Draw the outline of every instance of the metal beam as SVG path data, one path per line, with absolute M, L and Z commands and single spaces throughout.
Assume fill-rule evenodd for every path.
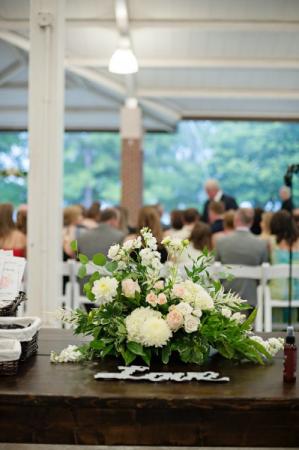
M 299 69 L 299 60 L 295 59 L 282 59 L 278 58 L 272 59 L 208 59 L 201 58 L 195 59 L 160 59 L 138 59 L 140 69 L 195 69 L 199 68 L 216 69 L 244 69 L 248 70 L 259 69 L 270 69 L 268 70 L 279 69 L 285 70 L 292 69 Z M 66 59 L 67 63 L 74 66 L 82 67 L 106 68 L 109 62 L 108 59 L 90 58 L 80 58 L 72 57 Z
M 3 70 L 0 73 L 0 86 L 4 84 L 5 83 L 19 72 L 23 67 L 23 66 L 22 62 L 18 60 L 19 61 L 15 61 L 9 65 Z
M 191 98 L 215 98 L 219 99 L 226 98 L 232 99 L 247 98 L 261 98 L 295 100 L 299 100 L 299 90 L 267 90 L 245 89 L 214 89 L 210 88 L 202 89 L 178 89 L 140 89 L 137 94 L 141 97 L 153 99 L 156 98 L 186 99 Z
M 135 19 L 130 21 L 130 28 L 134 29 L 153 28 L 197 29 L 201 31 L 221 31 L 225 32 L 246 31 L 278 32 L 284 31 L 289 32 L 299 32 L 299 20 L 242 20 L 200 19 Z M 87 18 L 68 18 L 66 21 L 68 27 L 88 27 L 115 28 L 115 23 L 114 19 L 104 19 L 91 17 Z M 0 29 L 7 30 L 25 30 L 29 28 L 29 21 L 24 17 L 19 19 L 6 20 L 4 19 L 0 20 Z

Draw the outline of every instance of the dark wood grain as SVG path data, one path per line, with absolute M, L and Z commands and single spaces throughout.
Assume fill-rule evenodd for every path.
M 216 355 L 202 368 L 175 363 L 163 367 L 163 370 L 202 370 L 211 369 L 231 378 L 230 383 L 222 384 L 191 382 L 177 384 L 172 382 L 160 383 L 113 381 L 95 381 L 92 376 L 98 371 L 116 370 L 116 362 L 52 365 L 49 360 L 50 349 L 58 350 L 75 341 L 70 332 L 63 330 L 41 330 L 39 355 L 22 365 L 18 375 L 0 379 L 0 442 L 15 442 L 67 444 L 145 445 L 222 446 L 299 447 L 299 390 L 297 384 L 287 385 L 282 382 L 283 355 L 278 355 L 270 366 L 258 366 L 249 363 L 237 364 L 227 361 Z M 160 364 L 153 369 L 161 369 Z

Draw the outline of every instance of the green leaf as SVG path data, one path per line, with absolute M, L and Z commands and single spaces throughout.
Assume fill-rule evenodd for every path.
M 78 271 L 78 277 L 81 278 L 81 279 L 85 277 L 87 273 L 86 267 L 85 265 L 81 265 Z
M 77 240 L 73 240 L 72 242 L 71 240 L 70 246 L 72 250 L 72 251 L 77 252 L 78 250 L 78 244 Z
M 150 366 L 151 356 L 151 350 L 150 348 L 146 348 L 145 350 L 144 348 L 144 354 L 141 356 L 145 363 L 149 366 Z
M 93 256 L 92 260 L 94 264 L 100 266 L 104 266 L 106 263 L 106 259 L 105 255 L 101 253 L 98 253 Z
M 80 252 L 78 256 L 80 261 L 83 264 L 87 264 L 89 262 L 89 258 L 85 255 L 81 253 Z
M 116 261 L 111 261 L 107 263 L 105 267 L 109 272 L 114 272 L 117 268 L 118 265 Z
M 136 355 L 144 356 L 145 353 L 142 345 L 138 343 L 131 341 L 127 343 L 127 347 L 130 351 Z
M 240 328 L 243 330 L 245 330 L 249 329 L 251 325 L 254 321 L 256 317 L 257 313 L 257 309 L 255 308 L 246 320 L 241 326 Z
M 132 363 L 135 359 L 137 355 L 136 355 L 129 350 L 127 349 L 121 348 L 120 351 L 122 356 L 124 360 L 126 365 L 128 365 Z

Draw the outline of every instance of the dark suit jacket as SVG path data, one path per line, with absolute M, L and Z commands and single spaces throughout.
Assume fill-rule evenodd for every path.
M 235 199 L 232 197 L 224 193 L 221 198 L 220 201 L 224 203 L 225 209 L 226 211 L 231 209 L 235 210 L 238 209 L 238 206 Z M 208 199 L 205 203 L 204 206 L 203 214 L 202 219 L 204 222 L 208 223 L 208 207 L 211 200 Z
M 290 212 L 291 213 L 294 208 L 294 206 L 291 198 L 290 198 L 287 200 L 283 201 L 281 206 L 281 210 L 286 210 Z

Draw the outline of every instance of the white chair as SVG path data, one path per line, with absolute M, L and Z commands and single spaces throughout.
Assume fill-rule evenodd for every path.
M 263 332 L 263 285 L 262 283 L 263 279 L 263 275 L 262 266 L 256 266 L 234 265 L 230 264 L 228 265 L 224 265 L 216 261 L 211 268 L 211 273 L 217 276 L 221 275 L 221 273 L 229 274 L 236 278 L 242 278 L 256 280 L 258 284 L 257 285 L 257 313 L 255 321 L 255 332 Z
M 265 329 L 265 332 L 271 332 L 273 327 L 272 320 L 272 308 L 288 308 L 288 300 L 275 299 L 271 297 L 271 291 L 268 284 L 272 279 L 288 280 L 289 276 L 289 265 L 287 264 L 271 265 L 264 263 L 262 268 L 263 272 L 263 279 L 264 301 L 264 313 L 265 321 L 264 325 Z M 293 279 L 299 279 L 299 265 L 294 264 L 292 269 L 292 273 Z M 291 308 L 299 308 L 299 299 L 292 299 L 291 304 Z

